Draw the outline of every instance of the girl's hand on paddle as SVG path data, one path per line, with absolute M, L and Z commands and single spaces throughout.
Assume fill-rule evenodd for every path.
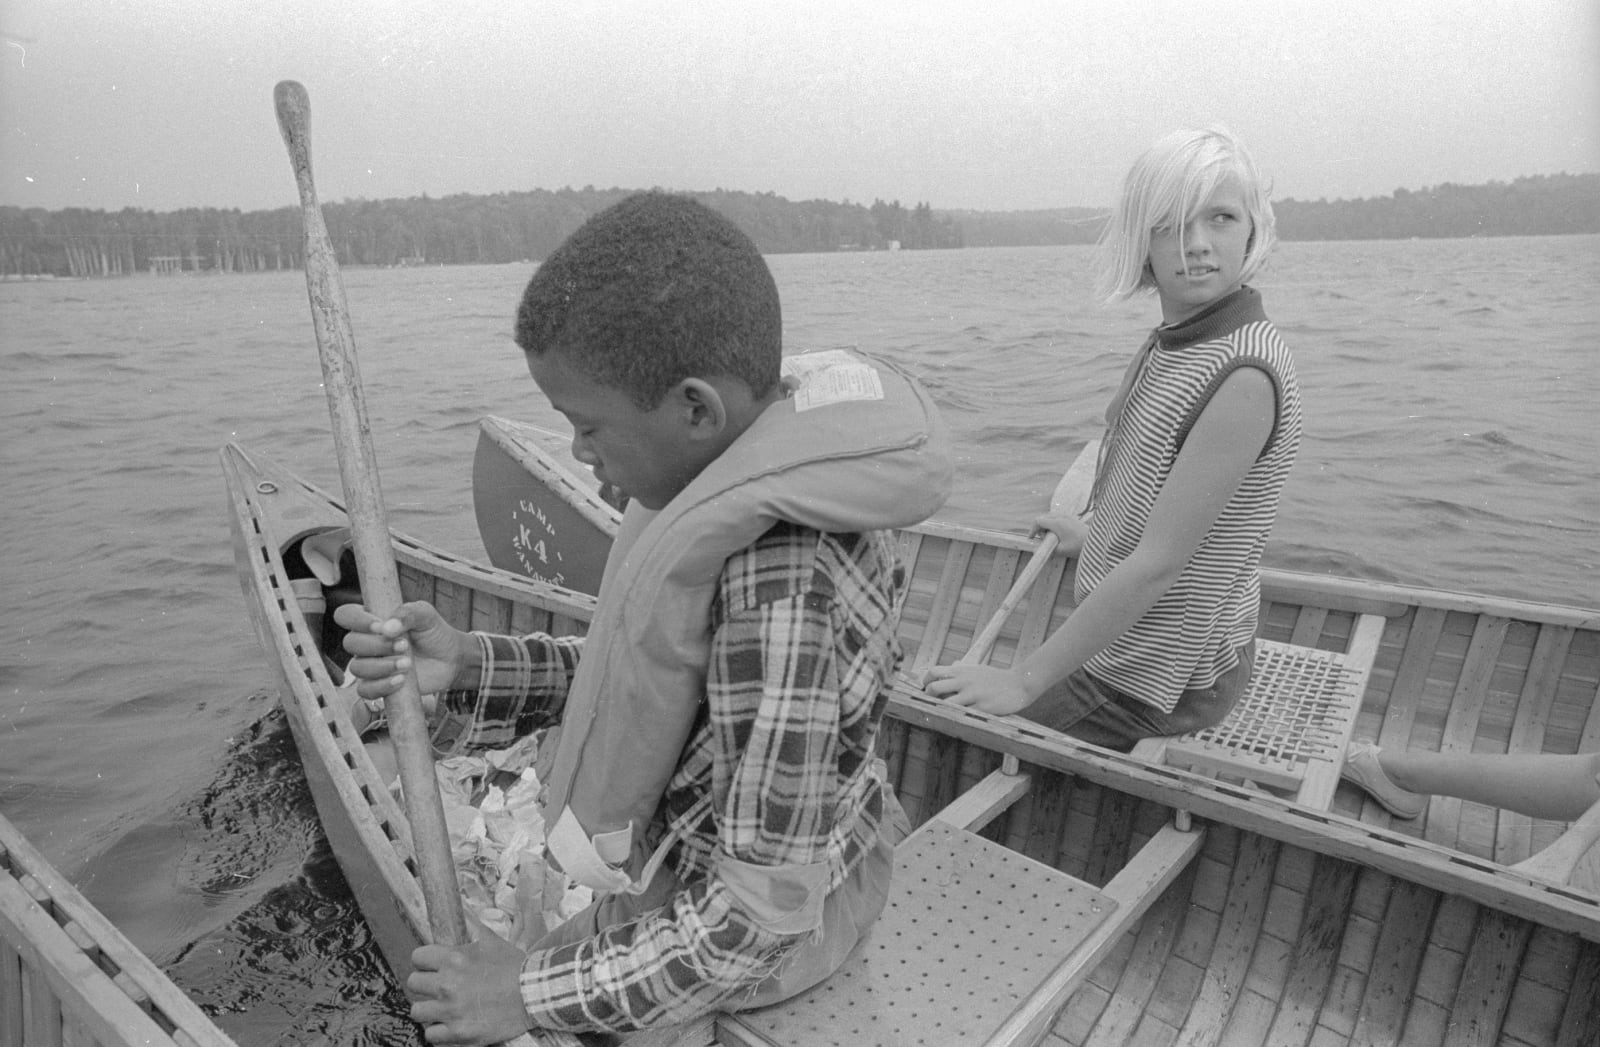
M 923 687 L 930 694 L 958 706 L 975 708 L 996 715 L 1012 715 L 1031 705 L 1035 699 L 1025 689 L 1023 676 L 1015 671 L 988 666 L 959 665 L 937 666 L 927 671 Z
M 1089 531 L 1089 518 L 1070 514 L 1054 515 L 1047 514 L 1039 517 L 1035 522 L 1035 530 L 1053 532 L 1057 537 L 1058 543 L 1057 552 L 1070 557 L 1080 553 Z
M 485 929 L 478 941 L 463 947 L 423 946 L 412 952 L 413 972 L 407 979 L 405 990 L 412 1003 L 411 1018 L 423 1026 L 428 1044 L 488 1045 L 510 1040 L 530 1028 L 520 992 L 519 978 L 525 957 L 521 950 Z
M 450 626 L 429 603 L 415 602 L 401 605 L 390 619 L 379 619 L 364 607 L 346 603 L 335 610 L 334 620 L 348 630 L 342 645 L 352 656 L 348 669 L 359 681 L 357 691 L 363 699 L 384 698 L 398 690 L 405 671 L 415 665 L 420 693 L 429 694 L 450 688 L 468 665 L 477 646 L 468 635 Z

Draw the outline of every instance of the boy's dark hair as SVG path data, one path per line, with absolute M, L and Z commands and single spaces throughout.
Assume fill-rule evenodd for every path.
M 689 197 L 652 191 L 629 197 L 591 217 L 541 264 L 524 291 L 516 319 L 515 340 L 525 352 L 540 354 L 555 350 L 595 380 L 623 391 L 642 410 L 654 409 L 673 386 L 687 377 L 731 376 L 744 382 L 757 397 L 767 394 L 779 380 L 782 326 L 778 291 L 769 269 L 752 241 L 731 221 Z

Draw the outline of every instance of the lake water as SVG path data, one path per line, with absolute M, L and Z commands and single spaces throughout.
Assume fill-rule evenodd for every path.
M 339 486 L 301 273 L 0 284 L 1 472 L 0 810 L 242 1042 L 250 1045 L 412 1042 L 410 1026 L 325 848 L 234 576 L 216 449 L 229 440 L 283 462 L 330 490 Z M 1307 408 L 1307 435 L 1267 557 L 1270 566 L 1597 607 L 1600 603 L 1600 376 L 1595 360 L 1600 236 L 1440 241 L 1283 244 L 1257 286 L 1297 357 Z M 773 257 L 791 351 L 855 345 L 894 357 L 922 376 L 944 408 L 961 452 L 958 487 L 946 517 L 1025 531 L 1079 445 L 1091 437 L 1128 356 L 1157 315 L 1150 299 L 1102 309 L 1090 300 L 1087 248 L 1036 248 Z M 471 512 L 470 471 L 478 418 L 489 413 L 557 425 L 508 338 L 512 313 L 529 265 L 345 273 L 387 503 L 395 526 L 464 554 L 481 556 Z

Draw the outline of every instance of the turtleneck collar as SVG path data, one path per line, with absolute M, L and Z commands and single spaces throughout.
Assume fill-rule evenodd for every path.
M 1158 346 L 1164 350 L 1178 350 L 1225 335 L 1245 324 L 1266 319 L 1259 291 L 1243 285 L 1240 289 L 1220 299 L 1197 314 L 1175 325 L 1158 327 L 1155 333 Z

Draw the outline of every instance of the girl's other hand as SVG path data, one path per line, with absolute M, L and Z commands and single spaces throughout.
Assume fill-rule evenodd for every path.
M 1035 521 L 1036 530 L 1054 533 L 1058 540 L 1058 552 L 1069 557 L 1077 556 L 1081 551 L 1088 534 L 1090 521 L 1088 517 L 1080 517 L 1075 514 L 1051 515 L 1046 513 Z
M 352 657 L 347 668 L 359 681 L 357 691 L 363 699 L 385 698 L 399 689 L 405 671 L 415 665 L 419 692 L 427 694 L 449 689 L 466 662 L 464 646 L 469 636 L 451 627 L 429 603 L 417 602 L 402 604 L 390 619 L 379 619 L 364 607 L 349 603 L 336 609 L 335 620 L 348 631 L 342 645 Z
M 1016 671 L 980 665 L 935 666 L 926 673 L 923 688 L 930 694 L 958 706 L 975 708 L 995 715 L 1012 715 L 1028 707 L 1035 700 L 1025 689 L 1023 676 Z

